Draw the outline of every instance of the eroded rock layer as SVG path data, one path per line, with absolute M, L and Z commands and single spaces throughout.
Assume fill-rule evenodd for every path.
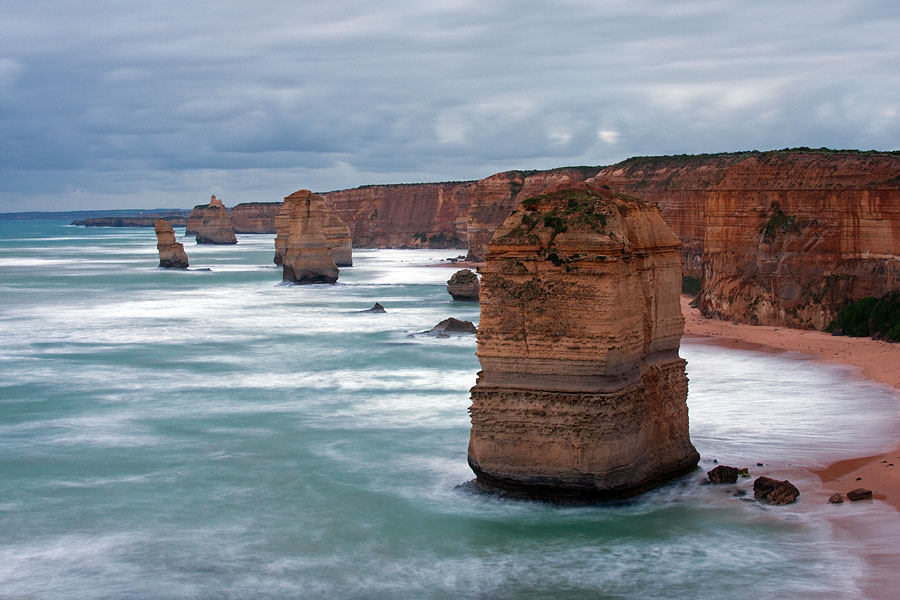
M 237 242 L 232 223 L 227 209 L 214 194 L 209 203 L 202 211 L 202 219 L 196 237 L 197 244 L 236 244 Z
M 344 222 L 324 202 L 321 196 L 315 195 L 324 208 L 322 230 L 327 244 L 331 250 L 335 264 L 339 267 L 352 266 L 352 243 L 350 230 Z M 275 247 L 274 263 L 278 265 L 283 264 L 283 258 L 292 223 L 297 215 L 297 206 L 310 192 L 306 190 L 301 190 L 285 198 L 283 204 L 279 205 L 280 210 L 275 218 L 275 230 L 277 234 L 274 241 Z
M 284 198 L 284 204 L 277 218 L 282 245 L 283 280 L 302 284 L 333 283 L 338 279 L 339 271 L 334 259 L 333 253 L 323 230 L 328 222 L 331 211 L 320 197 L 307 190 L 301 190 Z
M 275 202 L 250 202 L 235 205 L 229 212 L 235 233 L 254 233 L 263 234 L 276 232 L 275 218 L 281 207 L 281 203 Z
M 525 200 L 496 232 L 488 248 L 486 264 L 482 269 L 481 306 L 477 353 L 483 369 L 472 392 L 469 461 L 481 485 L 539 497 L 604 499 L 634 495 L 695 467 L 699 457 L 689 440 L 685 362 L 677 355 L 684 323 L 679 304 L 681 273 L 680 242 L 656 207 L 625 195 L 580 184 Z
M 159 253 L 159 267 L 163 268 L 182 269 L 187 269 L 189 265 L 188 258 L 184 249 L 183 244 L 176 242 L 174 231 L 171 223 L 162 219 L 157 219 L 154 223 L 154 227 L 157 239 L 157 246 Z

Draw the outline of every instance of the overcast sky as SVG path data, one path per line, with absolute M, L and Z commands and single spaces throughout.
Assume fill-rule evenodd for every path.
M 300 187 L 323 191 L 376 183 L 477 179 L 505 169 L 609 164 L 631 156 L 781 148 L 791 146 L 900 149 L 900 1 L 674 0 L 583 1 L 425 0 L 421 2 L 336 0 L 247 2 L 222 0 L 84 1 L 0 0 L 0 211 L 193 206 L 215 193 L 230 206 L 243 201 L 277 201 Z

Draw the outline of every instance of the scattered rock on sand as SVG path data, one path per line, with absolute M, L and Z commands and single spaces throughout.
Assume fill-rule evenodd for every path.
M 847 493 L 848 499 L 852 501 L 857 501 L 869 499 L 872 499 L 873 495 L 872 491 L 864 488 L 857 488 Z
M 738 478 L 739 470 L 734 467 L 723 465 L 719 465 L 707 473 L 710 482 L 714 484 L 736 483 Z
M 834 494 L 828 498 L 828 503 L 835 504 L 839 504 L 844 502 L 842 495 L 840 493 L 836 493 Z
M 754 495 L 757 500 L 761 500 L 773 505 L 785 505 L 795 502 L 799 494 L 799 490 L 791 483 L 787 480 L 776 480 L 765 476 L 761 476 L 754 481 Z

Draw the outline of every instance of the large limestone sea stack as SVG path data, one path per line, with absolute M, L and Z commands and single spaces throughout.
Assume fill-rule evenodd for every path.
M 472 392 L 471 431 L 468 458 L 480 486 L 538 498 L 601 500 L 635 495 L 694 468 L 700 457 L 689 440 L 685 361 L 677 355 L 684 324 L 680 308 L 681 263 L 679 239 L 663 221 L 658 208 L 636 198 L 581 183 L 523 201 L 492 237 L 482 272 L 481 309 L 477 353 L 483 369 Z
M 174 231 L 172 225 L 168 221 L 161 219 L 154 220 L 154 227 L 157 239 L 157 246 L 159 253 L 159 267 L 163 268 L 178 269 L 187 269 L 189 265 L 187 256 L 185 252 L 183 244 L 176 242 Z
M 315 195 L 325 211 L 322 227 L 322 232 L 328 246 L 331 250 L 335 264 L 339 267 L 347 267 L 352 266 L 352 247 L 351 232 L 349 228 L 340 218 L 324 201 L 320 196 Z M 276 233 L 274 262 L 277 266 L 282 264 L 291 224 L 297 213 L 297 207 L 312 193 L 308 190 L 301 190 L 284 198 L 284 202 L 275 218 Z
M 300 190 L 285 199 L 284 207 L 277 218 L 281 228 L 279 231 L 285 231 L 283 251 L 283 280 L 303 284 L 326 283 L 336 283 L 339 273 L 332 250 L 323 232 L 331 211 L 320 197 L 307 190 Z
M 237 242 L 232 223 L 227 209 L 216 196 L 212 194 L 210 202 L 203 211 L 202 218 L 196 238 L 197 244 L 236 244 Z

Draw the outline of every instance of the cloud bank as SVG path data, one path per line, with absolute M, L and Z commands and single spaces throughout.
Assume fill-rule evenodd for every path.
M 476 179 L 504 169 L 607 164 L 635 155 L 693 153 L 796 146 L 897 149 L 900 143 L 900 5 L 894 1 L 796 2 L 664 1 L 496 1 L 442 0 L 425 3 L 349 1 L 198 2 L 161 0 L 142 4 L 108 1 L 77 3 L 54 1 L 5 4 L 0 18 L 0 211 L 125 207 L 191 206 L 216 193 L 229 205 L 245 201 L 275 201 L 301 187 L 322 191 L 372 183 Z

